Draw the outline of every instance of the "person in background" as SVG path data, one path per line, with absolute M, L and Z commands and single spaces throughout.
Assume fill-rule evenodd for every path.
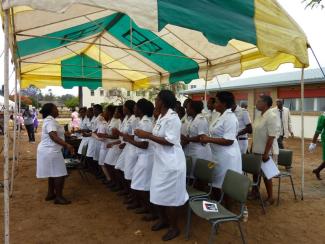
M 216 94 L 215 110 L 221 114 L 210 126 L 210 136 L 205 135 L 201 135 L 200 140 L 201 143 L 210 143 L 212 154 L 212 159 L 216 164 L 214 177 L 212 185 L 213 187 L 213 197 L 217 200 L 219 200 L 221 195 L 221 189 L 226 173 L 228 169 L 241 173 L 242 173 L 242 163 L 241 154 L 237 139 L 239 129 L 238 125 L 238 121 L 235 114 L 232 110 L 235 103 L 235 99 L 232 93 L 225 91 L 221 91 Z M 227 204 L 227 199 L 225 199 Z
M 124 104 L 123 109 L 123 113 L 125 117 L 120 130 L 116 129 L 117 128 L 113 129 L 113 134 L 120 136 L 121 140 L 123 138 L 122 144 L 120 145 L 123 150 L 116 163 L 116 167 L 117 171 L 121 184 L 123 187 L 123 191 L 120 192 L 119 195 L 125 195 L 127 196 L 125 200 L 126 203 L 129 203 L 128 209 L 134 209 L 138 207 L 137 203 L 131 200 L 134 199 L 134 195 L 130 190 L 133 169 L 135 164 L 137 160 L 137 154 L 133 152 L 137 149 L 133 145 L 123 139 L 128 136 L 134 136 L 134 130 L 139 122 L 139 118 L 136 117 L 134 113 L 134 108 L 136 103 L 132 100 L 127 100 Z
M 143 217 L 143 220 L 148 221 L 153 220 L 157 218 L 154 214 L 152 206 L 149 200 L 149 194 L 153 164 L 153 143 L 150 144 L 148 140 L 141 139 L 136 136 L 126 136 L 125 140 L 130 143 L 136 147 L 136 152 L 138 156 L 133 171 L 131 184 L 131 188 L 135 193 L 138 204 L 142 207 L 137 210 L 137 213 L 149 213 Z M 139 100 L 136 104 L 135 109 L 135 114 L 140 120 L 136 128 L 137 129 L 143 130 L 151 133 L 153 128 L 152 115 L 153 115 L 154 105 L 149 101 L 143 98 Z
M 80 125 L 80 129 L 78 132 L 82 134 L 82 139 L 78 149 L 78 154 L 81 155 L 82 153 L 83 148 L 88 145 L 89 138 L 91 135 L 91 131 L 92 125 L 91 127 L 91 122 L 93 118 L 93 108 L 88 108 L 84 107 L 79 110 L 81 118 Z
M 272 156 L 272 148 L 276 138 L 278 134 L 278 125 L 276 116 L 277 116 L 271 108 L 273 102 L 271 97 L 267 95 L 261 95 L 257 101 L 256 105 L 256 109 L 262 113 L 257 116 L 253 124 L 253 138 L 252 153 L 256 154 L 261 156 L 263 163 L 269 160 L 270 156 Z M 264 181 L 266 188 L 268 197 L 265 201 L 266 205 L 271 205 L 274 203 L 273 196 L 273 188 L 272 179 L 268 179 L 264 176 Z M 253 189 L 253 195 L 257 196 L 256 195 L 256 189 Z M 254 176 L 255 178 L 258 176 Z
M 187 155 L 188 151 L 188 146 L 186 142 L 186 138 L 188 135 L 188 126 L 192 120 L 192 117 L 188 116 L 187 111 L 186 113 L 187 107 L 187 106 L 192 100 L 189 98 L 187 98 L 183 103 L 183 107 L 178 110 L 178 115 L 180 119 L 182 124 L 181 127 L 181 144 L 183 148 L 185 155 Z
M 187 136 L 183 138 L 183 143 L 188 144 L 188 148 L 186 156 L 192 157 L 193 162 L 193 166 L 191 170 L 191 178 L 194 178 L 193 173 L 197 159 L 211 160 L 212 155 L 211 154 L 211 149 L 209 144 L 202 144 L 200 141 L 200 137 L 203 135 L 209 135 L 209 125 L 207 120 L 201 112 L 203 108 L 203 101 L 190 101 L 187 105 L 187 115 L 193 119 L 188 126 Z
M 116 163 L 122 151 L 119 146 L 121 144 L 121 140 L 120 140 L 118 135 L 113 135 L 113 132 L 114 128 L 119 129 L 121 128 L 121 121 L 123 118 L 123 106 L 117 106 L 114 113 L 114 116 L 109 125 L 109 127 L 107 133 L 108 142 L 106 146 L 108 149 L 108 151 L 105 157 L 104 162 L 107 169 L 109 175 L 110 181 L 107 185 L 113 191 L 117 191 L 122 189 L 118 176 L 118 172 L 115 168 Z
M 292 138 L 294 135 L 292 131 L 291 118 L 289 109 L 283 106 L 283 101 L 280 99 L 279 98 L 276 102 L 277 107 L 276 107 L 272 109 L 273 111 L 277 116 L 278 123 L 280 126 L 279 131 L 279 135 L 277 139 L 279 149 L 284 149 L 284 145 L 283 142 L 284 138 L 288 138 L 291 134 Z
M 186 163 L 185 156 L 180 143 L 181 122 L 177 114 L 173 109 L 175 108 L 176 100 L 174 93 L 168 90 L 163 90 L 159 92 L 155 102 L 156 109 L 160 111 L 160 115 L 153 129 L 152 133 L 138 129 L 135 130 L 135 136 L 154 142 L 154 153 L 153 166 L 150 189 L 150 202 L 157 206 L 159 215 L 159 221 L 152 226 L 152 231 L 158 231 L 164 228 L 169 228 L 167 232 L 162 238 L 163 242 L 173 239 L 179 235 L 180 231 L 177 224 L 179 208 L 178 207 L 182 206 L 187 202 L 189 197 L 186 190 Z
M 101 173 L 102 172 L 99 167 L 97 162 L 98 162 L 101 143 L 96 139 L 97 137 L 96 133 L 101 122 L 104 121 L 104 117 L 102 116 L 103 110 L 102 106 L 100 104 L 96 104 L 93 106 L 94 120 L 92 126 L 92 133 L 89 139 L 88 144 L 87 152 L 86 156 L 93 159 L 88 161 L 91 163 L 89 165 L 93 173 L 99 178 L 102 176 Z
M 247 152 L 248 146 L 248 133 L 251 134 L 252 132 L 252 127 L 250 117 L 248 111 L 235 104 L 234 105 L 232 108 L 232 110 L 235 114 L 238 120 L 239 124 L 239 131 L 237 137 L 238 142 L 240 147 L 241 153 L 244 154 Z
M 26 128 L 28 134 L 29 142 L 31 143 L 35 143 L 34 125 L 33 112 L 28 108 L 26 108 L 23 114 L 24 122 L 24 124 Z
M 105 177 L 103 181 L 103 183 L 107 183 L 106 184 L 110 181 L 110 177 L 106 167 L 104 163 L 105 162 L 105 158 L 108 152 L 107 143 L 109 142 L 108 139 L 109 125 L 111 121 L 113 118 L 115 110 L 115 106 L 113 105 L 108 105 L 105 109 L 103 113 L 104 120 L 99 124 L 97 132 L 98 139 L 100 142 L 100 149 L 98 163 L 101 168 L 103 173 Z
M 220 115 L 221 114 L 217 111 L 216 111 L 215 107 L 216 99 L 215 97 L 210 97 L 207 102 L 207 110 L 208 108 L 207 118 L 209 125 L 213 124 Z
M 33 110 L 33 120 L 34 130 L 36 134 L 37 132 L 38 127 L 39 123 L 38 118 L 38 113 L 36 109 L 34 107 Z
M 79 115 L 75 108 L 72 108 L 71 118 L 71 122 L 72 132 L 78 131 L 80 127 L 79 122 L 80 124 Z
M 323 162 L 319 165 L 320 166 L 312 171 L 314 173 L 318 180 L 321 180 L 320 173 L 325 167 L 325 112 L 319 116 L 316 129 L 312 142 L 309 147 L 309 151 L 312 152 L 314 152 L 316 148 L 317 138 L 318 140 L 319 135 L 321 135 L 322 155 Z
M 248 105 L 247 102 L 243 101 L 240 103 L 240 107 L 247 110 L 248 109 Z
M 69 204 L 72 203 L 63 196 L 63 192 L 65 177 L 67 174 L 66 166 L 63 157 L 62 148 L 66 148 L 70 154 L 74 155 L 74 147 L 64 141 L 64 130 L 55 119 L 59 115 L 57 107 L 53 103 L 44 104 L 40 112 L 44 120 L 42 130 L 41 141 L 38 146 L 37 151 L 37 170 L 36 174 L 37 178 L 48 178 L 48 192 L 45 200 L 48 201 L 54 200 L 55 204 Z

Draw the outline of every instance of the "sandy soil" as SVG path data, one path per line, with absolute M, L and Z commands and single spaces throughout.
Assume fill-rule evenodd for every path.
M 69 206 L 57 206 L 50 202 L 44 202 L 47 186 L 47 181 L 35 179 L 35 160 L 37 144 L 28 144 L 25 133 L 22 138 L 19 167 L 15 180 L 14 195 L 11 199 L 10 216 L 11 243 L 161 243 L 160 239 L 164 231 L 156 232 L 150 232 L 150 223 L 141 222 L 139 215 L 127 210 L 121 202 L 121 198 L 112 193 L 99 181 L 90 176 L 91 183 L 88 184 L 80 178 L 78 172 L 74 171 L 67 179 L 65 193 L 74 203 Z M 319 146 L 316 154 L 306 153 L 305 184 L 305 191 L 304 200 L 300 201 L 301 195 L 300 144 L 299 140 L 291 139 L 286 141 L 289 148 L 294 150 L 294 180 L 299 199 L 295 202 L 288 180 L 283 180 L 280 206 L 272 206 L 267 209 L 266 215 L 262 214 L 261 209 L 256 201 L 248 201 L 249 219 L 244 225 L 244 231 L 248 243 L 325 243 L 325 237 L 325 206 L 325 181 L 317 181 L 311 173 L 312 169 L 318 165 L 321 157 Z M 205 220 L 194 217 L 190 241 L 186 241 L 183 234 L 179 238 L 169 243 L 207 243 L 210 226 Z M 240 236 L 235 224 L 230 223 L 222 225 L 215 240 L 219 243 L 240 243 Z M 185 223 L 185 213 L 183 210 L 180 226 L 184 229 Z M 1 199 L 0 210 L 0 218 L 2 219 L 3 203 Z M 0 239 L 3 235 L 1 227 Z M 0 195 L 2 200 L 3 194 L 1 190 Z M 264 195 L 264 185 L 262 189 Z M 2 176 L 2 168 L 0 172 Z

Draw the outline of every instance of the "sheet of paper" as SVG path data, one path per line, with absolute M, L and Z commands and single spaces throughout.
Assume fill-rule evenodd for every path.
M 278 169 L 278 168 L 271 157 L 270 157 L 268 161 L 264 162 L 262 162 L 261 168 L 264 174 L 267 179 L 270 179 L 278 175 L 281 172 Z
M 218 208 L 216 203 L 208 202 L 209 201 L 204 201 L 202 202 L 203 208 L 203 210 L 207 212 L 218 212 Z

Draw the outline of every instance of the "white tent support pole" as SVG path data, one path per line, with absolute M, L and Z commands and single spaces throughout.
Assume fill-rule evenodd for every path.
M 20 151 L 21 135 L 21 128 L 20 119 L 19 122 L 18 127 L 19 125 L 18 132 L 18 137 L 17 152 L 17 156 L 16 165 L 18 169 L 19 161 Z M 19 80 L 19 90 L 18 107 L 18 114 L 21 115 L 21 83 Z
M 17 75 L 15 72 L 15 86 L 14 93 L 15 91 L 14 100 L 15 104 L 14 108 L 14 112 L 13 119 L 14 119 L 13 124 L 14 131 L 13 132 L 13 140 L 12 159 L 11 171 L 10 190 L 10 197 L 14 196 L 13 195 L 13 191 L 15 174 L 15 170 L 17 154 L 16 152 L 17 146 L 16 148 L 17 139 L 16 141 L 17 133 L 17 128 L 16 130 L 17 124 L 17 87 L 18 83 L 17 79 Z
M 4 215 L 4 243 L 9 244 L 9 233 L 10 235 L 9 228 L 9 130 L 8 126 L 9 118 L 9 10 L 5 10 L 4 13 L 4 42 L 5 40 L 4 47 L 4 107 L 5 105 L 4 114 L 4 164 L 3 168 L 4 186 Z
M 209 66 L 208 68 L 209 64 L 209 60 L 207 60 L 206 63 L 206 68 L 205 83 L 204 98 L 204 109 L 207 110 L 207 88 L 208 76 Z
M 305 150 L 304 147 L 305 142 L 304 141 L 304 68 L 302 68 L 301 73 L 301 200 L 305 199 L 304 198 L 304 176 L 304 155 L 305 157 L 304 150 Z

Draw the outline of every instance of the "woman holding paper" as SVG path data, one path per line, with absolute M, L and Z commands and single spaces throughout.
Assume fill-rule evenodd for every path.
M 266 95 L 261 95 L 257 101 L 256 108 L 262 113 L 258 116 L 257 116 L 253 124 L 253 141 L 252 152 L 255 154 L 261 155 L 263 163 L 269 160 L 272 153 L 272 148 L 274 140 L 277 136 L 278 132 L 278 127 L 277 122 L 276 115 L 271 109 L 273 101 L 271 97 Z M 268 196 L 265 202 L 267 205 L 271 205 L 274 203 L 273 196 L 273 191 L 272 178 L 268 179 L 264 176 L 264 181 L 266 188 Z

